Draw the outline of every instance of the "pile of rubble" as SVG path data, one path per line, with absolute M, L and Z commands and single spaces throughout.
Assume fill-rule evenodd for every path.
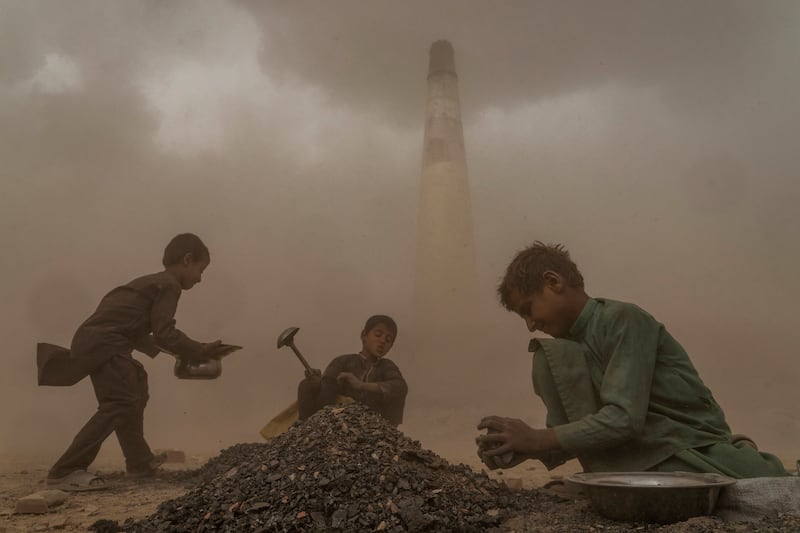
M 162 503 L 154 514 L 142 521 L 125 523 L 125 530 L 132 533 L 169 532 L 309 531 L 334 530 L 345 532 L 368 531 L 484 531 L 519 513 L 532 511 L 551 497 L 539 491 L 513 490 L 464 465 L 453 465 L 404 435 L 371 410 L 359 404 L 326 408 L 264 444 L 240 444 L 227 449 L 202 468 L 187 475 L 185 480 L 200 483 L 185 495 Z
M 211 458 L 201 467 L 193 470 L 178 470 L 162 473 L 160 478 L 170 482 L 183 484 L 190 488 L 210 481 L 216 477 L 229 471 L 236 466 L 254 459 L 267 452 L 272 445 L 267 443 L 239 443 L 221 451 L 219 455 Z

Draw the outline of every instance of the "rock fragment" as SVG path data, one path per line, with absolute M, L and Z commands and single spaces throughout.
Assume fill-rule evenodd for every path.
M 45 498 L 37 494 L 32 494 L 20 498 L 16 501 L 15 510 L 15 514 L 43 514 L 48 512 L 48 506 Z

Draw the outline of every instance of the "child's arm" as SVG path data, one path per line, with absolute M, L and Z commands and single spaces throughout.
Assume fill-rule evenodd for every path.
M 176 322 L 174 318 L 181 293 L 181 288 L 177 285 L 166 285 L 161 287 L 157 297 L 152 306 L 150 320 L 154 339 L 157 345 L 170 352 L 189 359 L 196 359 L 203 358 L 205 345 L 190 338 L 175 327 Z
M 483 418 L 479 424 L 478 429 L 490 429 L 489 433 L 479 436 L 475 439 L 478 446 L 478 457 L 492 470 L 499 468 L 511 468 L 528 459 L 535 459 L 543 463 L 548 470 L 558 467 L 575 456 L 560 448 L 552 428 L 542 429 L 533 429 L 521 420 L 504 417 L 492 416 Z M 509 462 L 505 456 L 509 452 L 514 453 Z
M 407 395 L 408 387 L 398 367 L 392 362 L 387 360 L 383 360 L 379 376 L 380 381 L 363 381 L 352 374 L 346 373 L 338 377 L 339 381 L 347 383 L 350 389 L 363 396 L 378 400 L 392 401 L 396 399 L 403 398 Z
M 600 408 L 596 413 L 584 417 L 580 420 L 554 427 L 556 437 L 561 447 L 573 454 L 612 447 L 623 443 L 634 437 L 642 431 L 649 407 L 650 390 L 657 357 L 659 336 L 662 325 L 636 306 L 625 306 L 608 319 L 607 333 L 600 348 L 607 362 L 599 392 Z
M 149 356 L 154 359 L 161 351 L 157 345 L 155 339 L 152 335 L 146 335 L 135 340 L 134 345 L 134 349 Z

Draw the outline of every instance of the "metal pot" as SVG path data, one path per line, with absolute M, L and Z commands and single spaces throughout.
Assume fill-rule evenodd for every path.
M 676 472 L 620 472 L 618 473 L 585 473 L 572 475 L 567 481 L 580 485 L 589 498 L 594 508 L 605 517 L 626 522 L 644 522 L 669 523 L 687 520 L 692 517 L 713 514 L 721 489 L 736 482 L 733 478 L 715 474 Z
M 176 359 L 174 367 L 174 375 L 180 379 L 192 379 L 205 380 L 218 378 L 222 372 L 221 361 L 217 359 L 194 360 L 190 361 L 185 359 Z

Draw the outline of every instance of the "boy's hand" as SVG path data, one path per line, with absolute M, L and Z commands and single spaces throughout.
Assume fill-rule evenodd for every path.
M 357 377 L 353 374 L 349 372 L 342 372 L 337 375 L 337 380 L 339 384 L 345 384 L 354 390 L 359 390 L 361 385 L 364 382 Z
M 489 455 L 484 453 L 490 449 L 478 442 L 478 450 L 477 455 L 481 460 L 490 470 L 494 470 L 498 468 L 504 468 L 502 469 L 512 468 L 529 459 L 536 458 L 517 452 L 508 452 L 502 456 L 494 455 Z
M 485 453 L 502 445 L 502 442 L 486 441 L 479 437 L 475 439 L 478 446 L 477 454 L 483 463 L 491 470 L 499 468 L 512 468 L 528 458 L 526 455 L 519 452 L 508 451 L 500 455 L 492 455 Z M 497 430 L 489 429 L 487 433 L 496 433 Z
M 242 348 L 241 346 L 236 345 L 224 344 L 221 340 L 217 340 L 210 343 L 203 344 L 203 346 L 200 357 L 206 359 L 220 359 Z
M 209 359 L 213 357 L 215 351 L 218 350 L 222 343 L 222 340 L 217 340 L 207 343 L 203 343 L 201 350 L 200 355 L 203 358 Z
M 553 429 L 533 429 L 521 420 L 496 416 L 484 417 L 479 424 L 478 429 L 488 429 L 489 433 L 476 437 L 479 448 L 479 455 L 488 457 L 499 456 L 509 452 L 526 456 L 535 456 L 559 448 Z

